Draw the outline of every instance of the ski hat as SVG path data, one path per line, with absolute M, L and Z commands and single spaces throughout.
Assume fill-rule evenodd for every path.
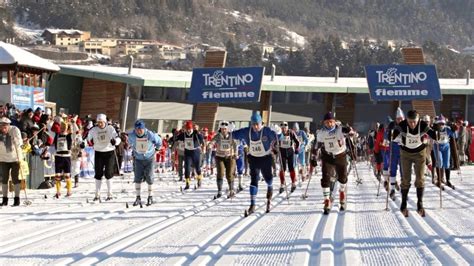
M 252 124 L 261 124 L 262 122 L 262 118 L 259 111 L 253 111 L 253 112 L 250 119 Z
M 424 115 L 422 120 L 428 123 L 430 122 L 431 118 L 429 115 L 425 115 L 425 117 Z
M 442 114 L 435 120 L 435 124 L 446 124 L 446 120 L 444 116 Z
M 137 120 L 134 125 L 135 127 L 135 129 L 145 129 L 145 124 L 143 120 Z
M 52 112 L 50 108 L 46 108 L 45 114 L 49 116 L 52 115 Z
M 106 115 L 104 114 L 98 114 L 96 120 L 98 121 L 96 122 L 101 121 L 102 121 L 106 123 L 107 121 Z
M 1 117 L 0 120 L 0 124 L 6 125 L 11 124 L 11 120 L 6 117 Z
M 396 118 L 400 118 L 405 119 L 405 116 L 403 110 L 399 107 L 398 106 L 396 113 Z
M 389 123 L 393 122 L 393 118 L 392 120 L 391 116 L 387 116 L 386 120 L 387 124 L 391 124 Z
M 293 129 L 296 131 L 299 131 L 299 125 L 296 121 L 293 125 Z
M 324 122 L 326 120 L 334 120 L 335 118 L 332 112 L 329 112 L 325 114 L 323 118 Z
M 186 129 L 193 129 L 193 122 L 191 120 L 187 120 L 189 121 L 186 121 L 185 126 Z
M 228 129 L 229 127 L 229 122 L 227 121 L 221 121 L 219 125 L 219 128 L 224 128 Z
M 467 127 L 469 125 L 468 121 L 464 121 L 463 124 L 463 126 Z

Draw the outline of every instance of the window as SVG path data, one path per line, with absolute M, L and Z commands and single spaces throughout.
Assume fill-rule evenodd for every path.
M 322 93 L 311 93 L 311 102 L 316 103 L 323 103 L 324 101 L 324 94 Z
M 306 92 L 290 92 L 290 102 L 293 103 L 306 103 L 307 101 L 308 96 Z
M 2 71 L 0 74 L 1 74 L 0 85 L 4 85 L 9 84 L 8 75 L 9 72 L 7 71 Z
M 172 129 L 178 127 L 178 120 L 162 120 L 163 124 L 162 133 L 168 133 L 172 132 Z
M 158 128 L 158 120 L 156 119 L 141 119 L 144 121 L 146 128 L 153 131 L 153 132 L 157 132 Z
M 285 103 L 286 95 L 286 93 L 284 92 L 272 92 L 272 103 Z

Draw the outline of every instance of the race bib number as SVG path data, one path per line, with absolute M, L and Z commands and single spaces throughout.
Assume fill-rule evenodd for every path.
M 187 139 L 189 138 L 185 139 L 184 146 L 185 144 L 185 149 L 190 150 L 194 150 L 194 142 L 192 138 Z
M 107 135 L 105 131 L 103 132 L 98 132 L 97 136 L 99 144 L 100 143 L 105 143 L 109 142 L 107 140 Z
M 67 141 L 65 137 L 60 137 L 59 139 L 58 137 L 57 144 L 57 151 L 65 151 L 69 150 L 67 148 Z
M 220 144 L 220 150 L 225 151 L 227 151 L 231 149 L 231 145 L 230 141 L 226 140 L 222 140 Z
M 148 140 L 144 138 L 145 139 L 141 139 L 137 138 L 136 143 L 136 151 L 139 153 L 143 154 L 147 152 L 148 150 Z

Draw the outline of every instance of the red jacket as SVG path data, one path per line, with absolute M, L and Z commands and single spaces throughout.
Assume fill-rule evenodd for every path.
M 386 151 L 390 148 L 389 147 L 383 146 L 385 129 L 383 128 L 381 129 L 379 129 L 376 133 L 376 135 L 374 147 L 374 151 L 375 153 L 379 153 L 381 151 Z

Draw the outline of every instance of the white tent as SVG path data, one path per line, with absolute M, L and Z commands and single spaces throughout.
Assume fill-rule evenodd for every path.
M 35 69 L 39 69 L 47 71 L 51 71 L 56 72 L 60 70 L 59 66 L 49 61 L 18 47 L 4 42 L 0 42 L 0 65 L 12 65 L 17 64 L 18 66 L 34 68 Z

